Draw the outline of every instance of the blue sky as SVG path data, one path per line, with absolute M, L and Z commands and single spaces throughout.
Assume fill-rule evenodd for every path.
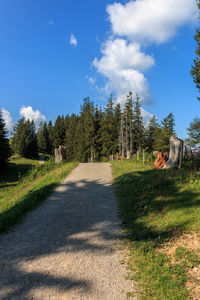
M 197 26 L 197 13 L 195 0 L 167 0 L 154 0 L 155 7 L 153 8 L 150 0 L 123 1 L 110 1 L 78 0 L 74 1 L 68 0 L 0 0 L 0 107 L 4 109 L 4 115 L 10 125 L 21 116 L 32 118 L 38 122 L 45 119 L 55 121 L 58 114 L 65 114 L 78 113 L 83 99 L 88 96 L 96 103 L 103 107 L 110 92 L 123 104 L 126 92 L 130 90 L 141 95 L 144 114 L 147 119 L 153 113 L 160 120 L 172 111 L 176 120 L 176 132 L 180 138 L 186 138 L 186 129 L 194 117 L 199 115 L 199 109 L 200 103 L 196 100 L 197 92 L 189 72 L 195 55 L 195 42 L 193 37 Z M 69 43 L 73 34 L 73 43 Z

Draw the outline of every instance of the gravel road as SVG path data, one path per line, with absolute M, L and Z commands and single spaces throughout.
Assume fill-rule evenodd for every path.
M 40 207 L 29 213 L 22 224 L 18 225 L 14 230 L 0 237 L 0 300 L 12 299 L 19 300 L 73 299 L 82 300 L 126 300 L 126 292 L 134 289 L 131 281 L 125 280 L 126 268 L 122 263 L 123 253 L 118 247 L 120 234 L 120 223 L 117 213 L 116 203 L 111 184 L 112 180 L 111 167 L 106 163 L 92 163 L 88 164 L 80 164 Z

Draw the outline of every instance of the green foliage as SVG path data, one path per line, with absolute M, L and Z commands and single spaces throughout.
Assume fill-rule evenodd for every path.
M 40 123 L 40 125 L 37 132 L 37 140 L 38 148 L 39 152 L 46 153 L 51 153 L 51 147 L 52 149 L 50 142 L 48 129 L 47 124 L 45 121 L 44 123 Z
M 21 156 L 28 158 L 33 158 L 38 156 L 38 149 L 35 126 L 33 121 L 30 122 L 28 119 L 26 122 L 24 118 L 23 118 L 19 120 L 17 124 L 14 128 L 13 138 L 12 147 L 13 153 L 19 154 Z
M 59 145 L 63 145 L 65 144 L 66 130 L 65 121 L 64 116 L 61 116 L 59 115 L 56 120 L 53 129 L 53 147 L 58 149 Z
M 198 56 L 194 59 L 194 63 L 192 67 L 190 72 L 193 78 L 195 84 L 199 92 L 200 90 L 200 29 L 199 27 L 196 31 L 195 37 L 194 37 L 196 41 L 196 56 Z M 200 100 L 200 97 L 198 97 L 198 100 Z
M 194 147 L 200 146 L 200 118 L 196 117 L 190 124 L 188 129 L 187 129 L 189 137 L 186 141 L 189 146 Z
M 7 132 L 5 127 L 5 123 L 3 119 L 1 109 L 0 112 L 0 170 L 4 168 L 6 166 L 7 162 L 10 152 L 9 142 L 7 136 Z
M 130 257 L 128 265 L 130 272 L 130 279 L 138 281 L 138 292 L 142 299 L 189 299 L 188 291 L 186 287 L 187 275 L 187 268 L 199 264 L 199 256 L 197 257 L 195 253 L 187 251 L 183 254 L 178 247 L 176 257 L 178 260 L 174 263 L 165 255 L 160 252 L 160 249 L 170 242 L 173 243 L 175 237 L 185 232 L 198 231 L 200 223 L 200 197 L 199 193 L 200 185 L 200 173 L 191 171 L 190 169 L 170 170 L 152 170 L 153 163 L 146 163 L 143 165 L 140 161 L 130 160 L 130 161 L 112 162 L 115 190 L 118 199 L 120 214 L 125 227 L 124 229 L 126 234 L 125 239 L 128 245 Z

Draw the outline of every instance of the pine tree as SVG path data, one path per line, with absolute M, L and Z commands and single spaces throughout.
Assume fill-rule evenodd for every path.
M 138 95 L 136 95 L 136 101 L 134 102 L 133 119 L 133 148 L 135 152 L 144 146 L 144 128 L 143 119 L 141 111 L 140 99 Z
M 115 150 L 114 153 L 116 153 L 120 151 L 120 144 L 121 146 L 120 139 L 120 130 L 121 118 L 122 114 L 121 111 L 121 107 L 120 103 L 117 103 L 117 104 L 114 109 L 114 138 L 115 144 L 114 142 L 115 147 L 114 145 Z
M 159 125 L 155 116 L 153 116 L 150 120 L 148 124 L 148 126 L 146 132 L 146 146 L 148 150 L 148 152 L 153 152 L 151 151 L 157 150 L 157 146 L 156 143 L 158 142 L 158 138 L 160 134 L 160 130 L 161 130 Z
M 66 141 L 65 145 L 66 151 L 66 155 L 67 161 L 73 161 L 75 156 L 76 144 L 75 134 L 77 125 L 79 118 L 77 115 L 73 114 L 69 117 L 67 127 L 68 127 L 66 131 Z
M 76 151 L 76 159 L 80 161 L 89 161 L 93 160 L 95 152 L 94 137 L 94 106 L 93 102 L 90 101 L 89 97 L 83 100 L 84 103 L 81 106 L 80 118 L 77 125 L 76 130 L 75 138 L 77 146 Z
M 155 144 L 157 148 L 156 150 L 164 152 L 169 152 L 170 147 L 170 143 L 169 141 L 171 136 L 175 134 L 174 128 L 175 124 L 174 116 L 171 112 L 168 116 L 161 121 L 161 125 L 160 129 L 158 128 L 156 137 L 155 142 Z
M 47 126 L 49 141 L 49 154 L 54 154 L 53 138 L 53 134 L 54 134 L 53 130 L 53 126 L 51 121 L 50 120 Z
M 189 138 L 186 139 L 187 144 L 192 147 L 199 147 L 200 145 L 200 118 L 196 117 L 190 124 L 188 130 L 187 128 Z
M 95 152 L 94 157 L 94 159 L 100 161 L 102 156 L 102 144 L 101 133 L 101 129 L 103 122 L 103 115 L 104 115 L 101 108 L 98 108 L 98 106 L 96 106 L 94 116 L 94 137 L 93 139 Z
M 133 152 L 133 131 L 133 125 L 134 127 L 133 120 L 133 115 L 134 117 L 133 108 L 133 103 L 132 92 L 129 92 L 128 96 L 127 94 L 127 100 L 125 104 L 124 111 L 124 115 L 125 137 L 125 149 L 127 158 L 130 158 Z
M 195 38 L 197 44 L 196 48 L 196 52 L 195 50 L 197 56 L 194 60 L 194 65 L 192 67 L 190 72 L 193 78 L 194 83 L 195 83 L 198 90 L 200 93 L 200 26 L 196 31 Z M 198 9 L 200 9 L 200 1 L 198 1 Z M 200 97 L 198 97 L 199 102 L 200 101 Z
M 26 122 L 24 118 L 23 118 L 19 120 L 17 124 L 14 128 L 14 134 L 12 148 L 13 146 L 13 151 L 21 156 L 29 158 L 34 158 L 38 156 L 38 150 L 36 132 L 34 121 L 27 120 Z
M 114 110 L 114 101 L 111 94 L 109 100 L 108 98 L 108 103 L 105 108 L 104 117 L 102 121 L 101 131 L 102 151 L 102 155 L 105 157 L 109 157 L 110 155 L 115 153 L 116 149 L 115 135 Z
M 43 123 L 41 122 L 38 129 L 37 134 L 37 138 L 38 148 L 40 152 L 45 153 L 50 153 L 51 149 L 50 141 L 49 139 L 49 135 L 48 131 L 47 124 L 46 122 Z
M 1 169 L 6 166 L 8 159 L 10 151 L 9 142 L 7 136 L 7 131 L 5 127 L 5 122 L 3 118 L 1 110 L 0 111 L 0 169 Z
M 64 116 L 61 116 L 59 115 L 56 120 L 53 129 L 53 144 L 54 148 L 58 148 L 60 144 L 61 145 L 64 145 L 65 143 L 66 129 Z

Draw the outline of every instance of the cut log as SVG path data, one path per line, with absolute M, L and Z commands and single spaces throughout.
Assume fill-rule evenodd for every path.
M 182 164 L 183 148 L 183 141 L 174 136 L 171 136 L 170 141 L 170 147 L 169 158 L 165 166 L 164 165 L 164 169 L 168 169 L 174 167 L 176 167 L 181 168 Z
M 154 168 L 158 169 L 162 169 L 166 164 L 167 160 L 167 153 L 158 152 L 157 154 L 157 158 L 154 165 Z

